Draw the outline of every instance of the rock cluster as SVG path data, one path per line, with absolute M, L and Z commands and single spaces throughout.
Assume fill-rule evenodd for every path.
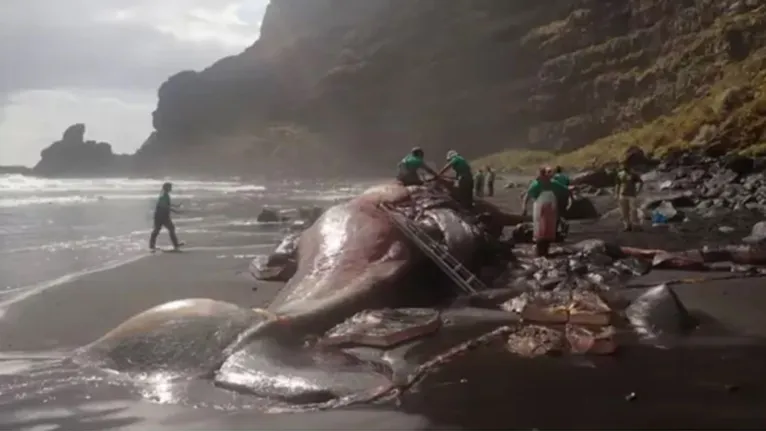
M 87 142 L 84 137 L 86 129 L 84 124 L 78 123 L 67 128 L 59 141 L 55 142 L 41 152 L 41 159 L 32 170 L 32 174 L 42 176 L 60 176 L 79 177 L 124 175 L 130 168 L 130 156 L 113 154 L 111 144 L 89 140 Z
M 686 152 L 671 159 L 663 161 L 657 169 L 657 178 L 661 180 L 658 185 L 658 190 L 671 192 L 670 196 L 663 198 L 670 201 L 676 207 L 691 208 L 704 217 L 713 217 L 729 210 L 739 211 L 750 210 L 766 213 L 766 160 L 735 155 L 724 157 L 713 157 L 697 152 Z M 650 209 L 658 204 L 658 197 L 645 202 L 644 207 Z

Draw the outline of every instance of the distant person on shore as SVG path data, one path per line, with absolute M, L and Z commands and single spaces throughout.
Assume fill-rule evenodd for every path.
M 455 199 L 468 208 L 473 208 L 473 202 L 474 184 L 473 177 L 470 165 L 464 157 L 460 156 L 455 150 L 449 150 L 446 157 L 447 163 L 436 176 L 440 176 L 444 174 L 447 170 L 451 169 L 455 172 L 456 188 Z
M 424 160 L 424 151 L 419 147 L 414 147 L 409 154 L 402 159 L 398 165 L 398 171 L 397 180 L 405 186 L 416 185 L 422 185 L 423 181 L 420 175 L 420 171 L 423 170 L 435 177 L 437 176 L 434 170 L 427 165 Z
M 639 175 L 632 171 L 627 161 L 624 161 L 621 168 L 617 174 L 615 188 L 615 194 L 617 197 L 624 228 L 625 231 L 631 231 L 640 226 L 640 221 L 638 217 L 638 209 L 636 203 L 638 195 L 643 187 L 643 183 Z
M 566 187 L 570 187 L 570 179 L 567 175 L 563 173 L 562 168 L 561 166 L 556 166 L 554 172 L 553 180 L 558 182 Z
M 474 176 L 474 188 L 476 197 L 482 197 L 484 194 L 484 180 L 485 178 L 483 170 L 480 168 Z
M 495 172 L 492 170 L 490 166 L 486 166 L 486 180 L 487 192 L 487 196 L 491 197 L 494 196 L 494 185 L 496 178 Z
M 167 228 L 173 247 L 174 251 L 179 251 L 181 244 L 177 238 L 174 225 L 171 219 L 171 213 L 178 213 L 177 207 L 172 206 L 171 201 L 170 194 L 172 190 L 172 184 L 168 182 L 163 184 L 161 193 L 157 201 L 154 214 L 154 227 L 150 236 L 149 246 L 151 251 L 155 251 L 157 238 L 162 227 Z

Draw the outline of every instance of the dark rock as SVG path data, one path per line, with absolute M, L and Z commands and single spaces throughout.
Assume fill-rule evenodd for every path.
M 644 201 L 641 206 L 641 210 L 654 210 L 664 202 L 669 202 L 674 207 L 682 208 L 695 207 L 696 203 L 692 194 L 687 192 L 663 197 L 659 197 L 649 198 Z
M 755 166 L 754 159 L 748 157 L 737 155 L 731 155 L 724 160 L 723 167 L 732 171 L 739 175 L 744 175 L 753 172 Z
M 656 164 L 652 159 L 647 156 L 643 149 L 633 146 L 627 149 L 624 156 L 624 160 L 631 168 L 640 168 Z
M 599 214 L 592 201 L 586 197 L 578 196 L 572 202 L 572 204 L 568 211 L 566 211 L 565 217 L 572 220 L 585 219 L 591 219 L 598 218 Z
M 602 168 L 595 170 L 582 172 L 574 175 L 571 178 L 571 184 L 575 186 L 584 185 L 597 188 L 612 187 L 615 183 L 615 172 Z
M 711 185 L 724 186 L 730 184 L 736 181 L 739 175 L 735 172 L 731 170 L 728 169 L 717 172 L 707 183 Z
M 268 223 L 281 222 L 287 220 L 287 218 L 282 216 L 277 210 L 268 208 L 263 208 L 257 217 L 257 221 L 263 223 Z

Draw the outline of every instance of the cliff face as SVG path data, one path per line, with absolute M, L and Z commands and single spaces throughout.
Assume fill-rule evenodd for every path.
M 183 72 L 170 78 L 159 90 L 159 103 L 153 118 L 156 132 L 138 153 L 142 164 L 161 163 L 164 155 L 186 154 L 202 166 L 215 154 L 223 168 L 263 170 L 267 172 L 294 171 L 392 171 L 394 164 L 413 144 L 424 147 L 431 159 L 440 160 L 447 149 L 455 148 L 471 158 L 509 148 L 573 150 L 609 134 L 656 118 L 703 95 L 722 78 L 724 69 L 753 55 L 766 45 L 766 6 L 755 0 L 546 0 L 535 2 L 500 0 L 312 0 L 272 0 L 264 19 L 261 40 L 240 55 L 224 59 L 201 72 Z
M 114 154 L 110 144 L 102 142 L 90 141 L 85 141 L 85 124 L 75 124 L 66 129 L 61 139 L 55 142 L 41 152 L 41 159 L 31 172 L 24 172 L 40 176 L 63 177 L 79 177 L 123 175 L 130 171 L 131 156 Z

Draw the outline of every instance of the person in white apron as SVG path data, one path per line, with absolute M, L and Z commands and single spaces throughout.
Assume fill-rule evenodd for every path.
M 533 236 L 538 256 L 547 256 L 551 243 L 556 242 L 558 222 L 558 196 L 561 193 L 568 193 L 568 189 L 559 183 L 552 180 L 553 173 L 551 169 L 547 167 L 540 169 L 537 179 L 533 180 L 528 189 L 522 196 L 522 215 L 527 215 L 527 207 L 529 200 L 533 200 Z

